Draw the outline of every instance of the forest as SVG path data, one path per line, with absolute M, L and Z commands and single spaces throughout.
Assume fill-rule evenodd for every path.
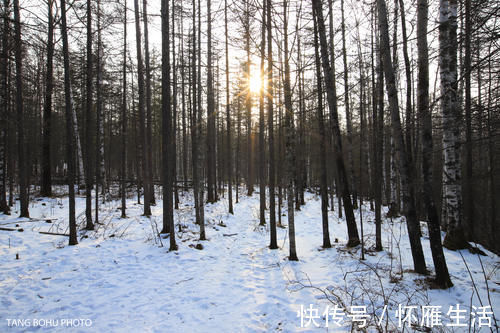
M 80 331 L 288 331 L 318 330 L 380 332 L 416 331 L 433 332 L 498 332 L 500 299 L 500 160 L 500 3 L 493 0 L 203 0 L 2 0 L 0 24 L 0 329 L 7 331 L 76 329 Z

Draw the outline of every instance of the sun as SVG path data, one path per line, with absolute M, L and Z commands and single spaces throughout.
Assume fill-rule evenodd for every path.
M 254 94 L 258 94 L 260 93 L 262 81 L 259 73 L 255 71 L 251 71 L 249 81 L 249 88 L 250 92 Z

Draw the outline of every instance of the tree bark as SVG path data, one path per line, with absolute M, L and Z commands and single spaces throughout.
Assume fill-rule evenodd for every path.
M 414 268 L 417 273 L 423 274 L 427 273 L 423 252 L 420 240 L 420 231 L 414 204 L 414 198 L 412 195 L 414 186 L 413 181 L 414 177 L 404 143 L 399 112 L 398 99 L 395 78 L 390 54 L 389 35 L 387 17 L 387 12 L 385 0 L 377 0 L 379 28 L 381 38 L 380 45 L 381 54 L 386 80 L 386 87 L 391 113 L 392 130 L 394 135 L 395 147 L 400 166 L 401 179 L 403 190 L 403 198 L 408 232 L 414 265 Z
M 429 108 L 429 78 L 427 33 L 428 11 L 428 0 L 419 0 L 417 4 L 417 36 L 418 58 L 418 87 L 417 102 L 418 114 L 421 120 L 422 160 L 424 202 L 427 210 L 429 235 L 430 243 L 434 265 L 436 272 L 436 283 L 442 288 L 447 288 L 453 285 L 450 279 L 441 241 L 441 233 L 438 214 L 434 198 L 432 186 L 432 160 L 433 148 L 431 112 Z
M 267 37 L 268 59 L 268 66 L 267 75 L 268 89 L 267 93 L 268 99 L 268 125 L 269 147 L 269 200 L 270 222 L 270 249 L 277 249 L 276 221 L 275 204 L 275 169 L 274 146 L 274 127 L 273 104 L 274 95 L 273 84 L 273 74 L 272 35 L 271 13 L 272 9 L 272 0 L 267 0 Z
M 15 34 L 14 38 L 15 50 L 16 80 L 16 103 L 17 111 L 18 149 L 18 162 L 19 176 L 20 198 L 20 217 L 29 217 L 28 204 L 29 206 L 28 189 L 27 162 L 25 154 L 24 123 L 23 77 L 23 66 L 21 31 L 19 0 L 14 0 L 14 18 Z
M 74 130 L 72 104 L 70 73 L 69 48 L 68 42 L 66 16 L 66 5 L 65 0 L 61 0 L 61 32 L 63 43 L 64 69 L 65 110 L 66 122 L 66 148 L 68 168 L 69 207 L 69 245 L 78 245 L 77 236 L 75 210 L 74 171 L 75 173 L 74 146 Z M 19 0 L 14 0 L 15 5 Z
M 321 70 L 321 66 L 319 54 L 319 47 L 316 15 L 313 10 L 314 32 L 314 41 L 315 63 L 316 74 L 317 96 L 317 111 L 320 140 L 320 184 L 321 204 L 322 220 L 323 242 L 323 248 L 331 248 L 331 244 L 329 235 L 328 214 L 328 202 L 327 179 L 326 145 L 326 137 L 323 110 L 323 98 Z
M 347 175 L 343 158 L 343 153 L 338 116 L 336 105 L 336 97 L 333 91 L 333 75 L 330 65 L 330 60 L 328 54 L 328 48 L 326 40 L 325 28 L 322 9 L 322 5 L 320 0 L 313 0 L 313 9 L 316 14 L 319 37 L 323 71 L 330 114 L 330 121 L 332 129 L 335 151 L 335 157 L 338 175 L 338 185 L 342 194 L 343 201 L 347 224 L 348 234 L 348 241 L 347 246 L 352 247 L 359 245 L 360 242 L 352 205 L 349 187 L 349 181 Z

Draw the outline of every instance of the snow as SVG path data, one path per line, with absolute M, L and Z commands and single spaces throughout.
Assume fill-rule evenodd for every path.
M 441 306 L 443 330 L 468 331 L 468 327 L 445 327 L 452 320 L 445 314 L 458 304 L 468 312 L 462 322 L 468 325 L 471 306 L 490 305 L 484 274 L 488 278 L 489 298 L 496 318 L 500 318 L 499 261 L 497 256 L 479 246 L 488 255 L 480 257 L 467 251 L 445 253 L 454 286 L 448 290 L 429 289 L 424 277 L 411 272 L 412 262 L 404 219 L 399 218 L 383 223 L 383 243 L 385 251 L 373 252 L 375 230 L 373 213 L 366 204 L 362 209 L 365 230 L 366 260 L 360 261 L 360 247 L 348 250 L 345 246 L 347 238 L 345 221 L 337 218 L 337 212 L 330 212 L 330 230 L 333 249 L 322 249 L 321 213 L 319 196 L 306 193 L 306 205 L 296 212 L 296 231 L 298 262 L 288 262 L 288 228 L 278 228 L 278 250 L 269 250 L 269 227 L 259 226 L 258 215 L 259 195 L 257 191 L 253 197 L 242 196 L 234 208 L 234 216 L 227 213 L 227 201 L 224 197 L 218 203 L 206 205 L 207 241 L 199 242 L 199 227 L 195 224 L 191 194 L 181 195 L 180 209 L 175 212 L 179 251 L 168 252 L 168 239 L 159 238 L 156 231 L 161 229 L 161 199 L 152 209 L 152 219 L 141 216 L 142 208 L 133 198 L 127 201 L 127 219 L 121 219 L 118 200 L 101 204 L 101 222 L 95 231 L 79 231 L 79 246 L 68 246 L 66 236 L 38 234 L 38 230 L 67 234 L 67 198 L 39 198 L 29 205 L 32 219 L 52 219 L 51 223 L 18 218 L 14 209 L 11 216 L 0 215 L 0 226 L 24 231 L 0 231 L 0 332 L 64 330 L 73 325 L 73 331 L 92 332 L 233 332 L 292 331 L 350 331 L 355 308 L 350 306 L 365 306 L 371 330 L 379 320 L 383 329 L 401 330 L 396 313 L 399 306 L 417 305 L 417 321 L 422 319 L 421 306 L 430 305 Z M 331 314 L 335 305 L 346 309 L 340 327 L 322 313 L 329 308 Z M 425 222 L 422 241 L 428 268 L 433 268 Z M 77 222 L 84 225 L 85 197 L 76 197 Z M 298 310 L 317 309 L 319 317 L 303 315 L 302 327 Z M 200 242 L 203 246 L 202 250 L 194 248 Z M 472 273 L 472 282 L 464 261 Z M 490 331 L 486 326 L 480 331 Z M 359 225 L 359 210 L 356 217 Z

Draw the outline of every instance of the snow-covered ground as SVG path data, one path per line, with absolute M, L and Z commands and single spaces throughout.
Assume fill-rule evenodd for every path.
M 488 319 L 500 318 L 500 288 L 499 257 L 480 247 L 488 255 L 480 257 L 467 251 L 445 253 L 454 286 L 448 290 L 430 289 L 425 277 L 412 273 L 412 263 L 406 227 L 400 218 L 383 223 L 384 252 L 374 252 L 374 217 L 367 204 L 362 208 L 367 252 L 365 261 L 360 261 L 360 248 L 346 249 L 346 221 L 337 218 L 337 212 L 330 212 L 330 230 L 333 249 L 322 249 L 320 197 L 306 193 L 306 205 L 296 212 L 296 231 L 298 262 L 288 262 L 288 228 L 278 228 L 279 250 L 269 250 L 269 228 L 258 226 L 258 192 L 252 197 L 242 196 L 234 208 L 234 216 L 227 214 L 227 202 L 224 198 L 216 204 L 206 205 L 207 241 L 198 242 L 199 228 L 194 222 L 192 202 L 190 195 L 181 196 L 181 205 L 175 216 L 179 251 L 168 252 L 168 239 L 160 239 L 156 232 L 161 229 L 161 201 L 154 207 L 152 219 L 141 216 L 142 206 L 132 199 L 128 201 L 127 219 L 120 219 L 119 202 L 109 202 L 103 205 L 100 214 L 102 222 L 95 231 L 79 231 L 79 246 L 68 246 L 66 236 L 40 234 L 39 230 L 67 234 L 67 198 L 39 199 L 30 204 L 31 220 L 17 218 L 15 209 L 10 216 L 0 215 L 0 228 L 24 229 L 20 231 L 0 230 L 0 332 L 67 330 L 87 332 L 238 332 L 271 331 L 351 331 L 351 325 L 363 326 L 363 318 L 373 331 L 378 324 L 382 331 L 401 331 L 410 324 L 404 320 L 406 315 L 421 326 L 433 326 L 433 331 L 479 331 L 489 332 Z M 433 267 L 425 223 L 422 240 L 428 269 Z M 85 198 L 77 197 L 78 223 L 83 223 Z M 283 224 L 288 221 L 283 210 Z M 194 248 L 201 242 L 203 249 Z M 463 327 L 449 326 L 462 323 Z M 489 313 L 491 304 L 494 314 Z

